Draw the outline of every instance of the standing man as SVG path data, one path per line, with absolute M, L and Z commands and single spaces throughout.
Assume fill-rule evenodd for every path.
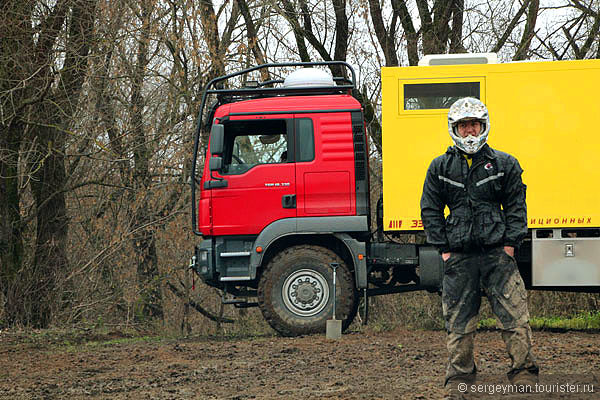
M 447 149 L 446 153 L 434 159 L 427 172 L 421 202 L 421 215 L 428 241 L 438 249 L 444 261 L 444 272 L 442 292 L 443 313 L 448 334 L 447 345 L 449 357 L 445 381 L 447 398 L 463 398 L 458 388 L 460 383 L 472 384 L 475 380 L 476 370 L 473 354 L 474 339 L 481 300 L 481 289 L 485 293 L 502 329 L 502 336 L 512 363 L 508 376 L 511 384 L 533 386 L 537 381 L 539 369 L 531 353 L 531 334 L 526 291 L 514 257 L 514 252 L 527 233 L 527 223 L 525 194 L 526 188 L 521 179 L 522 170 L 518 162 L 513 156 L 490 148 L 486 143 L 491 126 L 487 108 L 479 99 L 462 97 L 451 106 L 448 113 L 448 128 L 455 145 Z M 448 218 L 444 218 L 445 205 L 451 210 Z

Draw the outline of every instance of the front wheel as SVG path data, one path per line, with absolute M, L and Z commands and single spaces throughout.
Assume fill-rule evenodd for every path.
M 327 320 L 332 318 L 333 308 L 333 281 L 331 263 L 338 263 L 340 267 L 336 268 L 336 318 L 342 320 L 343 329 L 348 328 L 356 313 L 358 304 L 352 276 L 347 266 L 339 256 L 327 248 L 311 245 L 301 245 L 285 249 L 270 261 L 261 277 L 258 288 L 258 300 L 260 308 L 265 318 L 274 329 L 284 336 L 293 336 L 321 332 L 325 332 Z

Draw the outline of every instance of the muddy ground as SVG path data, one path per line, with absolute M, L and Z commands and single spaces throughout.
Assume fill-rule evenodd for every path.
M 442 397 L 442 379 L 446 357 L 443 331 L 399 330 L 381 333 L 366 330 L 345 335 L 338 341 L 327 340 L 324 336 L 289 338 L 273 336 L 227 339 L 200 337 L 184 339 L 136 338 L 117 332 L 101 335 L 89 333 L 68 334 L 0 332 L 0 399 L 80 399 L 275 399 L 434 399 Z M 505 374 L 509 362 L 499 332 L 485 331 L 477 335 L 477 350 L 480 389 L 471 394 L 469 398 L 562 398 L 585 399 L 600 398 L 600 334 L 579 332 L 557 333 L 534 331 L 535 352 L 542 367 L 541 383 L 545 385 L 544 392 L 526 396 L 519 394 L 499 395 L 498 390 L 510 390 L 500 386 L 482 386 L 508 384 Z M 592 389 L 596 393 L 580 393 Z

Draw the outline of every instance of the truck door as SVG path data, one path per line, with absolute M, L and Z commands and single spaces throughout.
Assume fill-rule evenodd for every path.
M 223 168 L 214 174 L 228 182 L 226 187 L 212 189 L 212 235 L 257 235 L 271 222 L 284 218 L 296 217 L 296 197 L 295 164 L 288 154 L 293 155 L 293 119 L 284 115 L 271 116 L 259 115 L 255 116 L 234 117 L 223 122 L 225 134 L 223 162 Z
M 349 112 L 333 112 L 327 113 L 303 114 L 295 114 L 296 148 L 296 176 L 298 200 L 298 217 L 344 216 L 356 214 L 355 195 L 354 187 L 355 181 L 354 154 L 351 117 Z

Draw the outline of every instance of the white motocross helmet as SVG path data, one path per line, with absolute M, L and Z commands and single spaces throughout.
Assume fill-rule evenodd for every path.
M 468 154 L 473 154 L 480 150 L 486 143 L 490 128 L 490 123 L 488 111 L 485 105 L 478 99 L 470 97 L 466 97 L 460 99 L 453 103 L 448 112 L 448 129 L 451 137 L 457 148 Z M 459 135 L 457 129 L 458 122 L 466 120 L 478 120 L 482 125 L 481 133 L 476 137 L 470 135 L 464 138 Z

